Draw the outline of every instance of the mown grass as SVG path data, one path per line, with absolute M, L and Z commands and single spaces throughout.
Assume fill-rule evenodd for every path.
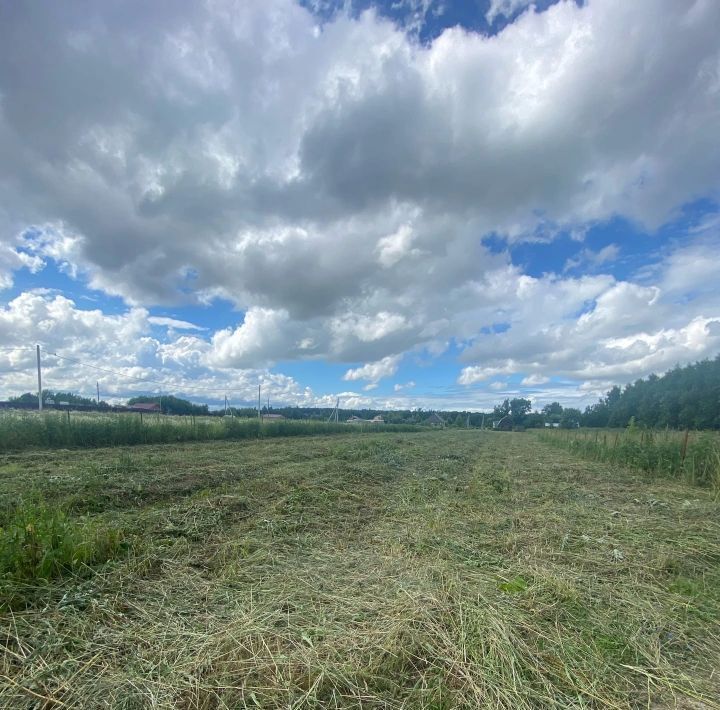
M 60 412 L 37 413 L 33 412 L 2 412 L 0 416 L 0 452 L 19 451 L 34 448 L 89 448 L 228 439 L 233 440 L 348 433 L 349 426 L 341 423 L 287 420 L 260 422 L 256 419 L 244 419 L 225 417 L 175 417 L 156 414 L 122 413 L 98 413 L 92 414 Z M 407 425 L 352 425 L 352 431 L 361 432 L 380 429 L 392 433 L 415 430 L 419 427 Z
M 695 485 L 712 487 L 720 491 L 720 436 L 715 432 L 688 432 L 647 430 L 631 427 L 624 430 L 597 430 L 541 431 L 538 436 L 543 441 L 566 449 L 591 460 L 607 462 L 636 468 L 651 474 L 682 478 Z
M 412 434 L 325 437 L 81 451 L 33 452 L 0 456 L 0 510 L 25 487 L 81 519 L 123 530 L 134 550 L 88 575 L 62 574 L 32 592 L 22 609 L 0 615 L 4 648 L 0 668 L 0 707 L 165 708 L 629 708 L 715 708 L 720 694 L 720 528 L 717 504 L 709 490 L 577 458 L 525 434 L 445 430 Z

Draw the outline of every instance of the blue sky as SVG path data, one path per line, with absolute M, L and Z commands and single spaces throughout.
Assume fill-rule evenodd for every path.
M 424 44 L 429 44 L 448 28 L 461 27 L 468 31 L 491 36 L 500 32 L 531 4 L 522 0 L 503 0 L 494 3 L 490 0 L 467 0 L 463 2 L 449 2 L 445 0 L 387 0 L 383 3 L 369 0 L 304 0 L 300 3 L 323 22 L 331 22 L 341 13 L 356 18 L 364 12 L 370 10 L 387 19 Z M 533 4 L 538 11 L 544 11 L 558 0 L 540 0 Z
M 713 29 L 720 20 L 718 4 L 607 0 L 545 2 L 418 0 L 360 1 L 272 0 L 254 5 L 108 2 L 90 10 L 30 3 L 7 7 L 0 28 L 0 241 L 0 397 L 33 389 L 33 344 L 44 347 L 47 387 L 91 394 L 97 381 L 109 399 L 162 390 L 209 403 L 253 401 L 259 382 L 275 404 L 367 406 L 484 409 L 507 396 L 529 396 L 537 407 L 554 400 L 582 408 L 610 387 L 720 352 L 720 149 L 716 136 L 720 118 L 720 52 Z

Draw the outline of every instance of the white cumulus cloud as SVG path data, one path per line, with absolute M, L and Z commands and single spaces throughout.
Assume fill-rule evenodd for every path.
M 399 354 L 395 356 L 388 356 L 379 361 L 368 363 L 356 369 L 349 369 L 342 378 L 345 380 L 369 380 L 371 384 L 375 384 L 381 379 L 394 375 L 397 371 L 401 357 Z

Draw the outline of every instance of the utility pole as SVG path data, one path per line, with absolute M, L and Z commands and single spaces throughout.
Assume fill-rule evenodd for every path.
M 99 408 L 100 402 L 100 398 L 99 381 L 96 382 L 97 394 L 97 404 Z
M 38 411 L 42 411 L 43 407 L 42 394 L 41 364 L 40 348 L 39 344 L 36 345 L 37 366 L 38 388 Z
M 258 423 L 260 424 L 262 423 L 261 404 L 261 384 L 258 384 Z
M 228 403 L 227 399 L 227 395 L 225 393 L 225 398 L 224 413 L 226 417 L 227 415 Z
M 327 422 L 333 422 L 337 423 L 338 421 L 339 398 L 337 398 L 335 407 L 328 418 Z

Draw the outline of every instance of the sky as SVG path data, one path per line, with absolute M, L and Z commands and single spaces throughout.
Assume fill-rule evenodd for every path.
M 83 393 L 115 401 L 137 394 L 172 394 L 215 405 L 252 403 L 259 383 L 272 405 L 365 407 L 483 410 L 507 397 L 525 396 L 538 408 L 551 401 L 583 408 L 611 387 L 720 353 L 720 4 L 715 0 L 542 0 L 309 0 L 44 2 L 0 3 L 0 398 L 35 389 L 35 344 L 41 344 L 45 388 Z

